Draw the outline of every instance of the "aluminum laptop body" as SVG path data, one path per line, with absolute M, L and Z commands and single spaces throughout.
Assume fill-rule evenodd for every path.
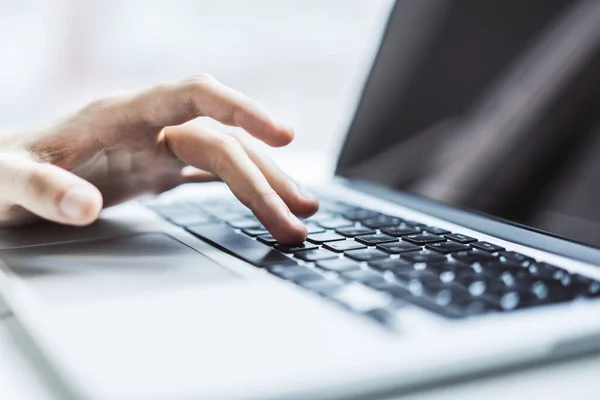
M 598 3 L 560 1 L 507 5 L 502 2 L 428 2 L 420 1 L 399 2 L 392 12 L 382 44 L 339 159 L 337 175 L 329 185 L 316 189 L 332 219 L 308 220 L 322 234 L 343 236 L 344 227 L 372 229 L 377 233 L 319 242 L 316 236 L 307 244 L 338 258 L 316 259 L 274 248 L 277 264 L 253 258 L 255 246 L 271 246 L 223 218 L 223 204 L 240 211 L 222 184 L 186 185 L 147 203 L 131 202 L 107 209 L 100 220 L 88 228 L 73 228 L 47 224 L 0 232 L 0 294 L 21 324 L 17 334 L 62 398 L 91 399 L 313 399 L 362 398 L 406 390 L 428 383 L 596 349 L 600 343 L 600 285 L 598 225 L 587 201 L 571 203 L 579 190 L 596 199 L 593 185 L 586 186 L 588 168 L 577 168 L 598 135 L 597 120 L 586 114 L 585 99 L 593 99 L 599 32 Z M 532 285 L 515 297 L 502 297 L 513 290 L 491 291 L 495 281 L 488 279 L 498 265 L 518 271 L 506 275 Z M 471 296 L 468 307 L 455 302 L 463 269 L 486 276 L 487 287 L 468 284 L 460 293 Z M 196 210 L 212 223 L 178 223 L 173 207 L 186 207 L 187 218 Z M 511 21 L 510 34 L 491 24 L 477 36 L 471 34 L 485 21 Z M 561 153 L 542 145 L 549 140 L 531 141 L 544 133 L 561 145 Z M 567 140 L 543 123 L 551 118 L 553 127 L 569 127 Z M 359 249 L 335 253 L 335 244 L 344 241 Z M 439 266 L 457 267 L 449 284 Z M 358 264 L 356 270 L 334 270 L 340 261 Z M 453 289 L 429 285 L 436 270 L 443 285 L 450 284 Z M 392 235 L 401 227 L 413 228 L 418 233 Z M 387 264 L 413 269 L 408 273 L 386 268 Z M 341 287 L 335 294 L 323 289 L 333 282 Z M 399 247 L 411 245 L 423 249 L 404 253 Z M 363 250 L 379 259 L 358 259 Z M 328 284 L 313 285 L 317 277 Z

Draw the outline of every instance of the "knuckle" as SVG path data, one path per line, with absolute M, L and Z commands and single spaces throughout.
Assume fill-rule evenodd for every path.
M 202 85 L 215 82 L 216 80 L 213 76 L 207 73 L 203 72 L 195 74 L 194 74 L 184 79 L 185 82 L 190 84 L 193 85 Z
M 231 163 L 234 163 L 237 158 L 244 154 L 244 151 L 241 143 L 231 136 L 223 135 L 216 138 L 215 149 L 215 156 L 213 164 L 215 172 L 220 176 L 225 175 L 229 172 Z
M 271 188 L 263 192 L 257 192 L 250 196 L 248 200 L 242 203 L 252 210 L 261 206 L 261 200 L 263 200 L 262 202 L 266 202 L 269 197 L 277 197 L 278 195 L 275 190 Z
M 34 168 L 26 175 L 24 185 L 24 192 L 25 196 L 32 198 L 39 198 L 46 197 L 49 191 L 48 178 L 47 174 L 40 170 Z
M 29 153 L 21 152 L 8 154 L 0 154 L 0 197 L 5 202 L 16 205 L 39 200 L 55 202 L 62 193 L 62 190 L 55 188 L 52 182 L 52 176 L 50 168 L 58 168 L 48 164 L 35 161 Z
M 221 150 L 227 152 L 238 153 L 244 149 L 241 144 L 235 137 L 228 135 L 224 134 L 219 136 L 218 141 L 217 139 L 218 146 Z
M 204 115 L 199 104 L 199 95 L 206 92 L 209 86 L 214 85 L 217 79 L 206 73 L 198 73 L 183 80 L 183 89 L 182 93 L 184 97 L 184 101 L 187 105 L 191 115 L 191 117 L 198 117 Z

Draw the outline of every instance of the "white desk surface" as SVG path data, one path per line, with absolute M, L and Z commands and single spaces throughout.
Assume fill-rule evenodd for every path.
M 600 355 L 593 355 L 588 357 L 555 363 L 540 367 L 519 370 L 509 373 L 505 373 L 426 389 L 399 397 L 392 397 L 379 400 L 409 399 L 407 400 L 438 399 L 459 399 L 463 400 L 476 399 L 561 399 L 565 398 L 598 399 L 598 378 L 600 378 Z M 3 311 L 0 304 L 0 342 L 0 400 L 54 400 L 58 399 L 33 366 L 31 361 L 21 350 L 9 328 L 14 321 L 11 316 Z

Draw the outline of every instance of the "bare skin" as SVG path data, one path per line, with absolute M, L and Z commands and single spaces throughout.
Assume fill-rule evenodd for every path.
M 290 128 L 274 120 L 259 104 L 238 92 L 221 84 L 210 76 L 202 74 L 179 81 L 160 84 L 141 91 L 110 97 L 93 102 L 72 115 L 49 126 L 25 132 L 7 132 L 0 134 L 0 227 L 15 227 L 43 219 L 69 225 L 82 226 L 90 224 L 98 218 L 102 209 L 145 193 L 159 193 L 188 182 L 224 181 L 239 200 L 251 210 L 277 240 L 283 243 L 300 243 L 306 238 L 307 230 L 297 218 L 311 216 L 318 208 L 318 201 L 309 193 L 300 187 L 269 160 L 252 150 L 241 135 L 233 136 L 204 129 L 186 122 L 201 117 L 208 117 L 227 125 L 240 127 L 249 134 L 274 147 L 284 146 L 292 141 L 294 134 Z

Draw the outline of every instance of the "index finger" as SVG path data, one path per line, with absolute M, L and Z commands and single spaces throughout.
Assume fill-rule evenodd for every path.
M 128 120 L 134 123 L 140 123 L 159 128 L 175 125 L 179 125 L 192 119 L 203 116 L 212 118 L 226 125 L 240 127 L 255 137 L 272 146 L 283 146 L 289 143 L 293 138 L 294 134 L 292 129 L 278 122 L 257 102 L 237 91 L 222 84 L 208 74 L 199 74 L 183 80 L 159 84 L 136 94 L 127 100 L 126 108 Z

